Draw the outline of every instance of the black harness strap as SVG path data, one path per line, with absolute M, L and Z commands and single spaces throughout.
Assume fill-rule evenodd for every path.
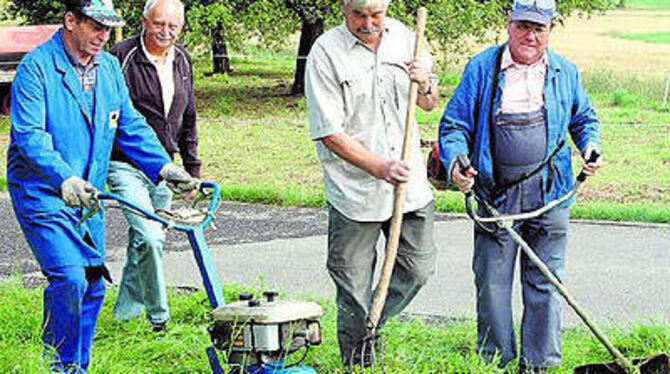
M 558 145 L 553 151 L 548 158 L 546 158 L 543 162 L 530 172 L 523 173 L 519 178 L 505 184 L 496 184 L 493 189 L 491 194 L 494 199 L 496 199 L 502 195 L 509 188 L 516 185 L 529 178 L 541 171 L 546 165 L 550 165 L 550 172 L 548 177 L 547 192 L 550 192 L 553 186 L 553 182 L 556 169 L 554 165 L 553 160 L 556 155 L 563 147 L 566 143 L 565 139 L 562 139 L 558 144 Z

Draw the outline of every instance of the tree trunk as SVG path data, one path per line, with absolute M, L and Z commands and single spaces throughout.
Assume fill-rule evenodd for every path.
M 223 33 L 223 25 L 219 22 L 212 31 L 212 59 L 213 67 L 212 74 L 228 74 L 232 72 L 230 65 L 230 59 L 228 56 L 227 47 L 225 41 L 225 37 Z
M 309 16 L 302 19 L 302 23 L 300 39 L 299 43 L 298 56 L 296 63 L 296 69 L 294 78 L 294 82 L 291 89 L 291 94 L 304 94 L 304 78 L 306 62 L 306 57 L 309 53 L 315 41 L 324 31 L 324 19 Z

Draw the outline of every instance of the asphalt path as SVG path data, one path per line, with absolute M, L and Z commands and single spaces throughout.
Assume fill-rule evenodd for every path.
M 225 202 L 217 214 L 215 222 L 216 229 L 207 231 L 207 240 L 209 245 L 227 245 L 266 241 L 281 238 L 299 238 L 326 233 L 326 212 L 318 209 L 286 208 L 263 205 L 231 203 Z M 22 234 L 14 215 L 8 194 L 0 192 L 0 263 L 0 280 L 12 274 L 26 274 L 40 270 Z M 121 261 L 124 257 L 128 226 L 121 212 L 111 208 L 106 214 L 106 230 L 107 262 Z M 168 231 L 166 252 L 190 251 L 191 248 L 184 234 L 174 231 Z
M 575 221 L 571 223 L 566 270 L 566 285 L 578 301 L 601 323 L 670 323 L 670 294 L 667 290 L 670 283 L 670 225 L 619 224 L 604 222 Z M 224 283 L 234 283 L 278 290 L 295 298 L 334 297 L 334 288 L 325 268 L 327 216 L 324 209 L 290 208 L 250 204 L 224 203 L 217 216 L 215 229 L 210 229 L 205 233 L 216 267 Z M 408 313 L 443 318 L 472 318 L 474 314 L 474 291 L 471 267 L 472 255 L 472 225 L 465 217 L 456 215 L 438 215 L 435 230 L 438 253 L 435 274 L 407 309 Z M 0 238 L 0 279 L 20 272 L 28 285 L 43 280 L 15 220 L 7 195 L 0 197 L 0 219 L 3 223 Z M 164 260 L 168 283 L 174 286 L 200 287 L 201 280 L 189 245 L 183 233 L 170 232 Z M 109 210 L 107 217 L 108 264 L 116 281 L 119 277 L 124 259 L 127 226 L 119 210 Z M 522 303 L 517 279 L 514 294 L 515 318 L 521 318 Z M 579 324 L 577 316 L 566 306 L 566 326 Z M 380 241 L 378 248 L 381 253 L 384 244 Z

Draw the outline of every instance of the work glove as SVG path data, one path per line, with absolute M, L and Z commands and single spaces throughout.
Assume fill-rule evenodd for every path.
M 182 193 L 187 193 L 199 187 L 200 181 L 191 176 L 182 168 L 172 163 L 167 163 L 161 170 L 159 174 L 166 181 L 168 186 L 173 192 Z
M 83 206 L 89 209 L 93 208 L 95 204 L 95 196 L 98 191 L 88 182 L 76 176 L 72 176 L 64 181 L 61 186 L 61 195 L 67 206 L 74 207 L 79 207 Z

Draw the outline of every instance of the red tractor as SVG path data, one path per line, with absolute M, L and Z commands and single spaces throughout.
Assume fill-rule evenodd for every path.
M 10 87 L 17 67 L 23 56 L 37 46 L 46 41 L 59 29 L 60 25 L 40 25 L 36 26 L 4 26 L 0 27 L 0 112 L 3 114 L 9 114 L 10 108 Z

